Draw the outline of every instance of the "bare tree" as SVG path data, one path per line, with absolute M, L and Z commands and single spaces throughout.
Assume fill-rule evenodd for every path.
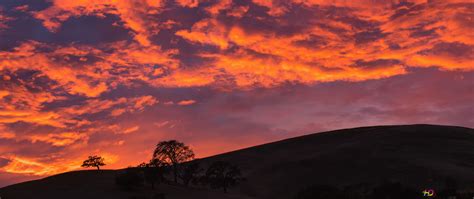
M 174 183 L 178 183 L 178 169 L 179 164 L 194 159 L 194 152 L 187 146 L 183 143 L 175 140 L 170 140 L 168 141 L 163 141 L 158 143 L 154 152 L 152 160 L 158 160 L 161 162 L 166 163 L 172 166 L 174 177 Z
M 104 158 L 103 158 L 100 156 L 95 155 L 93 156 L 89 156 L 87 160 L 85 160 L 81 166 L 82 167 L 86 167 L 84 168 L 91 167 L 96 167 L 98 171 L 99 169 L 100 171 L 100 166 L 105 166 L 106 164 L 104 162 Z

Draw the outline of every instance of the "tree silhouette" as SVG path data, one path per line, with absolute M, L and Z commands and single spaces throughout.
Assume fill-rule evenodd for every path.
M 213 163 L 212 163 L 207 170 L 206 173 L 204 177 L 204 181 L 209 184 L 212 188 L 222 188 L 226 194 L 228 188 L 235 185 L 241 181 L 243 180 L 240 169 L 236 166 L 224 161 L 218 161 Z
M 137 164 L 137 168 L 144 168 L 148 166 L 148 163 L 143 162 L 138 165 Z
M 161 162 L 171 165 L 173 170 L 174 178 L 174 183 L 178 183 L 177 179 L 178 179 L 178 169 L 179 164 L 190 160 L 194 159 L 194 152 L 187 146 L 183 143 L 179 142 L 175 140 L 170 140 L 168 141 L 163 141 L 158 143 L 154 152 L 152 160 L 158 160 Z
M 156 184 L 163 180 L 163 175 L 164 171 L 163 167 L 167 165 L 163 163 L 162 163 L 155 159 L 153 160 L 151 160 L 150 163 L 141 163 L 138 167 L 142 168 L 144 174 L 144 178 L 147 183 L 151 184 L 152 188 L 153 190 Z
M 190 162 L 192 163 L 187 163 L 181 166 L 183 167 L 181 172 L 179 176 L 185 186 L 189 186 L 190 181 L 194 181 L 199 178 L 198 177 L 199 173 L 203 170 L 200 167 L 199 163 L 195 162 Z
M 100 156 L 95 155 L 93 156 L 89 156 L 87 160 L 85 160 L 81 166 L 82 167 L 86 167 L 84 168 L 91 167 L 96 167 L 98 171 L 99 169 L 100 171 L 100 166 L 105 166 L 106 164 L 104 162 L 104 158 L 103 158 Z

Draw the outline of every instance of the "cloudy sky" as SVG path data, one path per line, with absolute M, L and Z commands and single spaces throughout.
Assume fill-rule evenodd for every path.
M 0 5 L 0 187 L 13 183 L 77 169 L 86 156 L 96 154 L 105 157 L 109 169 L 126 167 L 148 160 L 155 144 L 161 140 L 178 139 L 190 145 L 199 158 L 245 147 L 300 135 L 335 129 L 372 125 L 426 123 L 474 127 L 474 3 L 470 0 L 420 0 L 412 1 L 390 0 L 115 0 L 1 0 Z

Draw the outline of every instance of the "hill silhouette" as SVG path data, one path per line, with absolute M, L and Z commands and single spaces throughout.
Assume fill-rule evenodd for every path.
M 229 194 L 203 188 L 189 188 L 161 184 L 158 188 L 159 191 L 167 194 L 167 198 L 214 198 L 218 199 L 235 198 L 293 198 L 302 188 L 319 184 L 324 184 L 342 187 L 349 186 L 372 186 L 389 181 L 398 182 L 417 189 L 432 187 L 441 187 L 446 179 L 455 179 L 460 188 L 469 189 L 474 188 L 474 129 L 450 126 L 428 125 L 404 125 L 400 126 L 380 126 L 345 129 L 302 136 L 222 154 L 198 160 L 203 165 L 207 165 L 211 162 L 221 160 L 231 162 L 239 166 L 247 180 L 240 185 L 230 190 Z M 78 171 L 61 174 L 39 180 L 16 184 L 0 189 L 1 199 L 43 198 L 47 199 L 68 198 L 151 198 L 151 190 L 145 189 L 134 192 L 122 192 L 113 184 L 116 171 L 110 170 L 102 171 Z

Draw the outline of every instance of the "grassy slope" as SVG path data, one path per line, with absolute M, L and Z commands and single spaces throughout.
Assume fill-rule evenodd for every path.
M 304 136 L 285 140 L 219 155 L 200 160 L 204 165 L 215 160 L 227 160 L 239 165 L 248 181 L 231 191 L 242 195 L 224 195 L 219 192 L 162 185 L 160 191 L 167 193 L 169 198 L 207 198 L 211 199 L 244 198 L 242 194 L 257 198 L 291 198 L 300 188 L 313 184 L 332 184 L 340 186 L 365 182 L 371 184 L 390 179 L 400 181 L 418 187 L 437 185 L 447 176 L 460 180 L 462 186 L 471 183 L 474 178 L 474 130 L 469 128 L 427 125 L 409 125 L 407 126 L 389 126 L 367 127 L 334 131 Z M 118 191 L 113 183 L 114 171 L 82 171 L 62 174 L 40 180 L 15 185 L 0 189 L 1 199 L 20 198 L 129 198 L 133 195 L 151 195 L 150 191 L 146 188 L 139 193 L 126 193 Z

